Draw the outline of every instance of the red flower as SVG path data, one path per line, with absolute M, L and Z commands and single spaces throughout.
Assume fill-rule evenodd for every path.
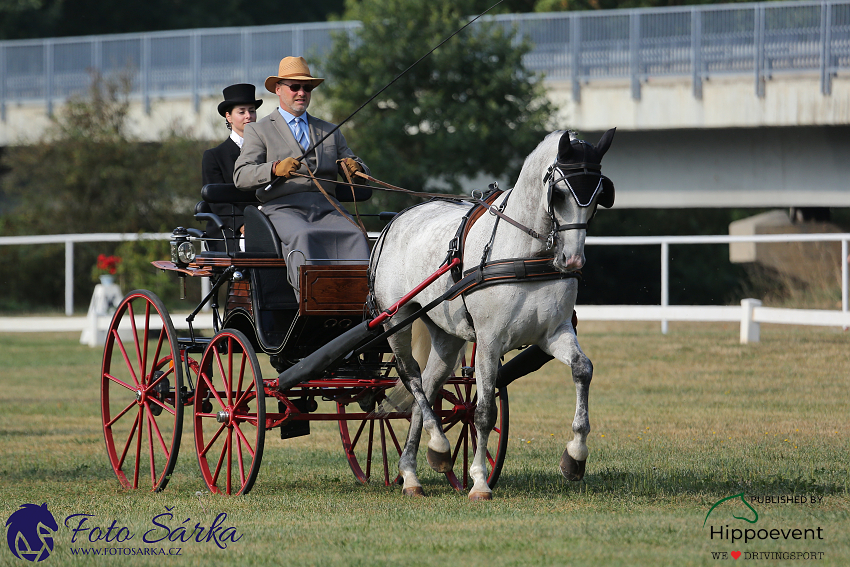
M 117 271 L 117 265 L 122 261 L 120 257 L 116 256 L 107 256 L 103 254 L 99 254 L 97 261 L 97 268 L 105 271 L 111 274 L 115 274 Z

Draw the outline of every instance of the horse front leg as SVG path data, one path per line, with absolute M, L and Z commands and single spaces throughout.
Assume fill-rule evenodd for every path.
M 574 419 L 572 423 L 573 438 L 567 445 L 562 455 L 559 466 L 564 477 L 572 481 L 577 481 L 582 479 L 585 473 L 586 460 L 589 453 L 586 442 L 590 429 L 588 406 L 589 400 L 589 389 L 592 378 L 593 368 L 591 361 L 581 350 L 574 330 L 570 322 L 565 322 L 545 345 L 540 345 L 543 349 L 571 368 L 572 376 L 576 389 L 576 406 Z
M 497 377 L 499 357 L 500 353 L 491 351 L 479 343 L 475 364 L 477 402 L 474 417 L 474 424 L 476 429 L 477 445 L 472 461 L 469 472 L 474 483 L 468 495 L 469 500 L 492 500 L 492 491 L 487 482 L 487 448 L 489 435 L 495 425 L 497 417 L 497 411 L 495 399 L 495 381 Z

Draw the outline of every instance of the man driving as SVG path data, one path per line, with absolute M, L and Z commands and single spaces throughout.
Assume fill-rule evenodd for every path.
M 297 288 L 297 267 L 308 260 L 339 259 L 368 261 L 369 247 L 365 236 L 347 213 L 338 211 L 334 183 L 318 181 L 329 195 L 324 195 L 309 176 L 335 180 L 338 173 L 369 172 L 363 163 L 349 148 L 339 129 L 317 147 L 312 146 L 336 126 L 308 114 L 312 90 L 322 83 L 325 79 L 313 77 L 303 57 L 285 57 L 280 61 L 278 75 L 266 78 L 265 88 L 278 96 L 280 104 L 270 115 L 256 122 L 245 125 L 243 146 L 234 168 L 234 182 L 239 189 L 255 191 L 263 213 L 269 217 L 281 241 L 291 280 Z M 302 252 L 289 254 L 294 250 Z

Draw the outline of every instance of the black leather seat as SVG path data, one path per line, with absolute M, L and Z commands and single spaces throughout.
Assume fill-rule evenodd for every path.
M 255 194 L 251 191 L 242 191 L 236 188 L 234 184 L 209 184 L 202 187 L 201 194 L 203 200 L 196 204 L 195 213 L 212 213 L 219 217 L 224 227 L 223 231 L 227 241 L 227 251 L 231 253 L 239 249 L 239 229 L 243 224 L 243 209 L 246 204 L 257 204 Z M 214 221 L 208 218 L 206 229 L 207 235 L 212 238 L 222 238 L 222 234 Z M 207 241 L 208 250 L 216 252 L 225 252 L 225 247 L 222 241 Z

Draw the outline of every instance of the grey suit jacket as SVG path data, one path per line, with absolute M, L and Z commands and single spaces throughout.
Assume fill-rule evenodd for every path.
M 274 162 L 289 157 L 298 158 L 303 154 L 303 150 L 294 137 L 288 125 L 277 109 L 258 122 L 247 124 L 244 131 L 244 144 L 234 167 L 234 182 L 240 190 L 254 190 L 259 201 L 266 204 L 284 196 L 304 192 L 320 192 L 310 178 L 294 177 L 288 180 L 279 179 L 271 190 L 265 191 L 266 187 L 273 178 L 272 166 Z M 354 158 L 369 172 L 368 168 L 349 149 L 342 133 L 338 130 L 302 161 L 299 173 L 308 174 L 308 165 L 316 177 L 336 180 L 338 173 L 337 159 Z M 311 144 L 316 142 L 336 126 L 308 114 L 309 133 Z M 335 184 L 323 183 L 323 187 L 329 194 L 334 195 Z

